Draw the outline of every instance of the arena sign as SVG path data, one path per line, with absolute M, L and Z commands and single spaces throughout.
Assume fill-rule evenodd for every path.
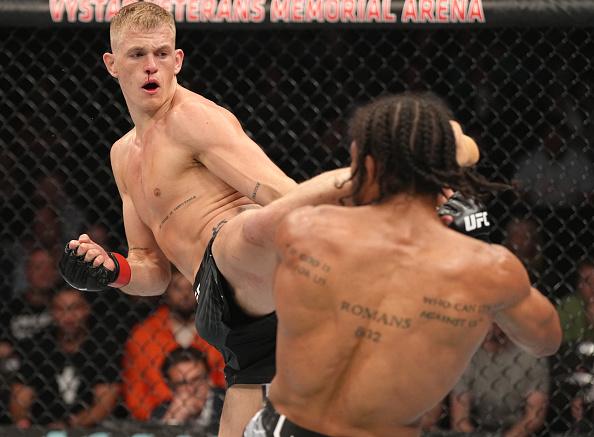
M 395 23 L 399 21 L 405 23 L 485 23 L 485 17 L 482 0 L 406 0 L 399 10 L 394 9 L 391 0 L 272 0 L 268 3 L 264 0 L 152 0 L 171 12 L 178 23 L 261 23 L 265 21 L 277 23 Z M 109 22 L 121 7 L 131 2 L 130 0 L 49 0 L 49 8 L 52 21 L 57 22 L 67 21 L 71 23 Z
M 590 27 L 594 19 L 594 2 L 574 0 L 555 2 L 547 0 L 317 0 L 146 0 L 159 4 L 173 14 L 179 28 L 220 27 L 296 28 L 329 26 L 350 27 L 425 28 L 458 27 L 508 27 L 512 26 L 531 27 L 565 26 L 578 27 Z M 0 26 L 44 27 L 67 26 L 104 26 L 111 21 L 120 8 L 137 0 L 1 0 L 0 5 Z

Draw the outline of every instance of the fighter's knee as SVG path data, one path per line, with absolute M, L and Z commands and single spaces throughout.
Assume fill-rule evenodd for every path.
M 241 237 L 248 243 L 258 246 L 265 246 L 272 242 L 271 229 L 269 215 L 265 209 L 260 209 L 258 210 L 246 211 L 241 215 L 244 215 L 241 230 Z

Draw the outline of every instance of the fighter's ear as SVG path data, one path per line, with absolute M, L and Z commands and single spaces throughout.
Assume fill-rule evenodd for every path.
M 180 72 L 183 62 L 184 56 L 184 52 L 180 49 L 176 49 L 175 52 L 175 70 L 174 70 L 176 75 Z
M 465 135 L 460 124 L 456 121 L 450 119 L 450 124 L 454 133 L 456 144 L 456 159 L 460 167 L 470 167 L 476 164 L 480 157 L 480 151 L 475 141 L 469 136 Z
M 117 78 L 118 77 L 117 70 L 115 67 L 115 56 L 113 53 L 107 52 L 103 54 L 103 61 L 110 75 L 111 75 L 115 78 Z
M 366 169 L 368 180 L 371 182 L 375 182 L 376 176 L 376 169 L 377 165 L 375 159 L 370 155 L 366 155 L 364 161 L 364 165 Z

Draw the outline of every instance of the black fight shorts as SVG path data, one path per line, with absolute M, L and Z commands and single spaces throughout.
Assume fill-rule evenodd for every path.
M 194 291 L 198 305 L 195 320 L 197 330 L 200 336 L 222 353 L 225 363 L 225 376 L 228 387 L 237 384 L 269 384 L 275 373 L 275 359 L 277 320 L 275 312 L 255 318 L 245 314 L 235 301 L 234 292 L 217 267 L 212 254 L 212 246 L 217 234 L 224 222 L 222 222 L 213 230 L 213 234 L 207 246 L 199 269 L 195 278 Z
M 285 416 L 276 412 L 272 404 L 267 400 L 264 408 L 257 413 L 251 420 L 245 428 L 243 436 L 246 437 L 327 437 L 327 436 L 301 427 L 292 422 Z

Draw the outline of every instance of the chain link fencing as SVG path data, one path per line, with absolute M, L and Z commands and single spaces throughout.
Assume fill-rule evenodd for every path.
M 348 162 L 347 118 L 356 106 L 382 94 L 413 90 L 430 90 L 445 98 L 464 127 L 477 141 L 484 153 L 478 170 L 491 179 L 513 183 L 517 190 L 492 197 L 488 208 L 494 225 L 493 240 L 511 247 L 526 264 L 534 282 L 561 310 L 567 340 L 558 354 L 545 362 L 544 380 L 533 386 L 547 395 L 546 416 L 536 434 L 594 433 L 594 346 L 594 317 L 587 299 L 594 294 L 594 267 L 592 263 L 594 170 L 590 140 L 594 137 L 592 92 L 594 43 L 591 29 L 578 28 L 394 30 L 318 28 L 314 30 L 178 30 L 178 46 L 187 54 L 179 80 L 183 85 L 232 110 L 248 133 L 288 175 L 300 181 Z M 88 229 L 109 248 L 125 250 L 121 205 L 109 165 L 110 145 L 133 126 L 116 81 L 107 74 L 100 57 L 109 48 L 106 28 L 29 29 L 7 27 L 0 29 L 0 145 L 0 195 L 2 199 L 1 280 L 4 339 L 14 339 L 11 300 L 22 299 L 36 274 L 29 261 L 35 247 L 47 248 L 54 257 L 67 240 Z M 92 297 L 93 323 L 100 333 L 95 342 L 123 344 L 135 323 L 146 317 L 158 303 L 156 299 L 138 300 L 114 291 Z M 474 396 L 472 411 L 483 411 L 471 417 L 477 432 L 498 432 L 510 426 L 509 414 L 523 415 L 523 406 L 506 413 L 493 406 L 488 396 Z M 15 369 L 14 355 L 3 354 L 3 420 L 10 425 L 8 393 Z M 452 413 L 447 399 L 433 422 L 433 429 L 451 430 Z M 489 373 L 495 391 L 499 392 L 508 367 Z M 114 416 L 127 418 L 123 401 Z M 53 277 L 37 265 L 38 276 Z M 533 377 L 530 365 L 525 379 Z

